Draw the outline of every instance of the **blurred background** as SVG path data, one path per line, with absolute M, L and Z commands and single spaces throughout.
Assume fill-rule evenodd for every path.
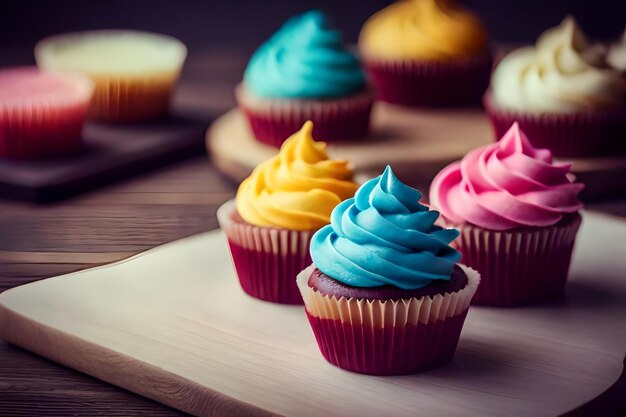
M 330 14 L 338 28 L 344 30 L 348 39 L 354 41 L 362 24 L 368 16 L 391 2 L 383 0 L 309 0 L 299 1 L 277 0 L 268 1 L 246 0 L 212 1 L 178 0 L 124 0 L 90 1 L 77 0 L 27 1 L 3 1 L 0 16 L 0 39 L 3 44 L 35 42 L 43 36 L 69 31 L 103 28 L 131 28 L 166 33 L 177 37 L 192 47 L 214 44 L 234 43 L 240 45 L 255 45 L 268 36 L 287 18 L 297 13 L 313 8 L 320 8 Z M 626 14 L 626 0 L 511 0 L 507 1 L 485 0 L 466 0 L 461 2 L 479 13 L 496 41 L 508 43 L 531 42 L 544 30 L 559 23 L 567 13 L 572 13 L 590 36 L 600 38 L 616 37 L 624 30 L 624 18 Z
M 32 48 L 37 41 L 46 36 L 72 31 L 113 28 L 146 30 L 172 35 L 183 41 L 189 47 L 189 55 L 182 77 L 184 81 L 176 92 L 173 105 L 179 112 L 208 123 L 207 115 L 219 115 L 235 105 L 232 88 L 239 81 L 250 54 L 288 18 L 298 13 L 315 8 L 326 11 L 337 28 L 343 31 L 348 41 L 355 42 L 362 24 L 369 16 L 392 2 L 388 0 L 304 0 L 300 1 L 278 0 L 265 1 L 249 0 L 209 1 L 183 0 L 113 0 L 103 1 L 57 0 L 53 2 L 24 0 L 26 1 L 3 1 L 0 11 L 0 66 L 34 64 Z M 569 13 L 573 14 L 588 37 L 599 39 L 615 39 L 623 33 L 626 13 L 626 0 L 512 0 L 506 1 L 484 0 L 465 0 L 459 2 L 476 11 L 486 23 L 493 43 L 497 46 L 511 46 L 532 42 L 545 30 L 558 24 Z

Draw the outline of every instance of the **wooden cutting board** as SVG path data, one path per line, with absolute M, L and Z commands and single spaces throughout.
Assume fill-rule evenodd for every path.
M 380 174 L 387 164 L 391 164 L 397 174 L 404 180 L 419 188 L 425 188 L 439 171 L 448 164 L 463 157 L 470 150 L 491 142 L 493 134 L 486 116 L 481 109 L 456 109 L 416 110 L 377 102 L 373 110 L 370 136 L 364 140 L 343 142 L 330 145 L 329 152 L 332 156 L 347 159 L 353 163 L 357 172 L 364 177 L 370 178 Z M 248 176 L 256 166 L 277 153 L 277 149 L 256 141 L 244 117 L 238 110 L 234 109 L 217 119 L 207 131 L 206 146 L 213 162 L 221 171 L 238 181 Z M 587 200 L 626 194 L 626 155 L 614 155 L 608 157 L 573 160 L 573 170 L 580 181 L 587 185 L 581 196 Z
M 46 202 L 61 199 L 113 181 L 129 177 L 202 152 L 203 148 L 203 137 L 208 122 L 193 120 L 181 117 L 172 117 L 167 119 L 150 122 L 127 124 L 102 124 L 88 123 L 83 132 L 84 147 L 77 153 L 63 157 L 34 160 L 16 160 L 0 158 L 0 198 L 13 199 L 38 202 Z
M 0 338 L 75 369 L 198 416 L 383 416 L 446 416 L 459 415 L 502 416 L 556 416 L 587 402 L 607 389 L 620 377 L 626 344 L 626 260 L 623 243 L 626 239 L 626 222 L 586 212 L 565 297 L 549 305 L 512 309 L 471 308 L 454 361 L 446 366 L 420 375 L 393 377 L 377 377 L 348 373 L 327 363 L 320 354 L 302 307 L 269 304 L 245 296 L 237 284 L 222 233 L 215 231 L 168 244 L 118 263 L 29 284 L 0 294 Z

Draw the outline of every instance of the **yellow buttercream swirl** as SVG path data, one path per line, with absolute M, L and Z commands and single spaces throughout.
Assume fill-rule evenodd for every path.
M 383 9 L 368 19 L 361 32 L 359 43 L 364 54 L 372 58 L 395 59 L 447 60 L 475 56 L 486 51 L 487 45 L 487 33 L 480 19 L 473 13 L 456 5 L 452 0 L 403 0 L 395 3 Z
M 243 181 L 239 187 L 236 198 L 237 211 L 246 222 L 259 226 L 284 228 L 292 230 L 316 230 L 330 223 L 330 215 L 335 206 L 344 200 L 353 196 L 359 186 L 352 180 L 352 171 L 347 161 L 329 159 L 326 150 L 326 143 L 314 141 L 312 136 L 313 124 L 308 120 L 301 129 L 284 142 L 278 155 L 259 165 L 247 179 Z

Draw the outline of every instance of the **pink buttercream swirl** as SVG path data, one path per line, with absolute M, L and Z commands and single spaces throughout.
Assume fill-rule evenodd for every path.
M 550 150 L 534 148 L 516 121 L 499 142 L 478 148 L 468 153 L 460 162 L 456 162 L 443 169 L 435 178 L 430 188 L 430 199 L 432 207 L 440 211 L 445 218 L 456 224 L 469 223 L 491 230 L 507 230 L 522 227 L 540 227 L 552 225 L 560 221 L 565 214 L 578 211 L 583 206 L 577 197 L 584 185 L 570 180 L 571 163 L 554 163 Z

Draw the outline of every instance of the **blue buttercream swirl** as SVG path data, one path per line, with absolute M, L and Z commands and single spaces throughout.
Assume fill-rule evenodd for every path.
M 422 193 L 401 182 L 388 165 L 382 175 L 368 181 L 359 188 L 354 198 L 348 199 L 336 206 L 331 215 L 331 224 L 320 229 L 312 238 L 310 251 L 314 263 L 318 269 L 327 275 L 345 284 L 356 287 L 373 287 L 389 285 L 408 290 L 421 288 L 436 280 L 450 280 L 454 267 L 462 255 L 448 244 L 460 234 L 456 229 L 444 229 L 433 224 L 440 214 L 419 203 Z
M 329 28 L 325 15 L 319 11 L 311 11 L 290 19 L 267 41 L 259 47 L 252 57 L 244 73 L 244 84 L 254 95 L 271 98 L 306 98 L 321 99 L 341 97 L 358 92 L 365 86 L 365 76 L 357 56 L 344 47 L 341 33 Z

